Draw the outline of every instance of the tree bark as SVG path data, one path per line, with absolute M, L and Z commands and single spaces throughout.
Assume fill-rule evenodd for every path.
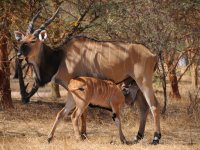
M 192 88 L 196 89 L 198 86 L 198 65 L 199 64 L 195 63 L 193 65 L 192 63 L 191 70 L 192 84 Z
M 28 83 L 25 85 L 24 81 L 23 72 L 20 60 L 17 59 L 16 65 L 17 63 L 18 73 L 19 83 L 20 89 L 21 99 L 24 104 L 25 102 L 25 104 L 30 102 L 30 98 L 36 93 L 39 88 L 39 87 L 36 82 L 34 84 L 30 92 L 27 92 L 27 88 L 29 83 Z
M 161 112 L 162 114 L 166 114 L 165 113 L 167 109 L 167 100 L 168 102 L 167 93 L 167 88 L 166 83 L 167 85 L 166 78 L 166 73 L 164 65 L 164 60 L 162 52 L 161 51 L 158 55 L 159 57 L 159 61 L 160 65 L 158 65 L 160 69 L 158 69 L 160 78 L 161 78 L 162 85 L 163 91 L 164 105 Z
M 4 109 L 13 108 L 12 100 L 11 96 L 10 81 L 10 63 L 8 59 L 8 52 L 7 48 L 8 44 L 8 37 L 9 33 L 4 33 L 3 32 L 2 37 L 0 40 L 0 84 L 0 100 L 1 106 L 0 104 L 1 109 Z
M 59 90 L 59 85 L 55 83 L 51 83 L 51 87 L 52 95 L 53 98 L 60 98 L 61 96 Z
M 164 66 L 164 62 L 161 62 L 162 74 L 162 79 L 161 77 L 162 81 L 163 94 L 164 100 L 164 105 L 162 110 L 162 114 L 166 114 L 165 113 L 167 109 L 167 99 L 168 101 L 167 96 L 167 85 L 165 71 Z
M 171 90 L 170 92 L 170 96 L 174 97 L 172 98 L 180 99 L 181 97 L 178 86 L 178 82 L 176 74 L 176 62 L 174 65 L 174 63 L 177 58 L 176 53 L 176 51 L 177 50 L 173 49 L 169 51 L 168 52 L 165 48 L 164 51 L 164 55 L 165 61 L 167 65 L 168 71 L 168 76 Z
M 51 89 L 52 97 L 55 98 L 60 98 L 61 97 L 59 89 L 59 85 L 55 83 L 51 83 Z M 56 11 L 59 6 L 62 2 L 61 2 L 58 0 L 54 0 L 53 3 L 53 4 L 55 11 Z M 59 35 L 60 38 L 60 32 L 57 28 L 54 32 L 54 35 Z M 59 20 L 57 20 L 57 23 L 59 23 Z M 57 42 L 53 41 L 55 45 L 55 43 Z
M 176 71 L 175 70 L 171 70 L 168 75 L 169 79 L 170 85 L 171 90 L 170 95 L 171 96 L 174 98 L 179 99 L 181 99 L 181 95 L 180 95 L 178 86 L 178 82 L 176 74 Z
M 17 58 L 15 60 L 15 67 L 13 79 L 18 79 L 18 71 Z
M 191 79 L 192 83 L 191 82 L 192 88 L 196 89 L 198 86 L 198 66 L 200 59 L 199 61 L 199 57 L 198 56 L 198 60 L 193 62 L 193 63 L 190 68 L 191 75 Z M 195 53 L 191 51 L 189 51 L 188 54 L 190 58 L 189 60 L 192 61 L 192 59 L 195 55 Z M 189 41 L 187 38 L 185 41 L 185 44 L 188 48 L 189 46 Z

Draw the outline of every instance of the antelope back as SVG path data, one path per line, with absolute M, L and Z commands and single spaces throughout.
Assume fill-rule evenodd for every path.
M 124 99 L 124 98 L 123 94 L 121 90 L 116 84 L 111 81 L 107 80 L 102 80 L 90 77 L 78 77 L 80 78 L 72 79 L 70 82 L 68 86 L 69 90 L 77 96 L 83 100 L 85 100 L 93 104 L 106 107 L 109 107 L 111 99 L 112 100 L 119 100 L 120 98 L 120 103 L 123 103 Z

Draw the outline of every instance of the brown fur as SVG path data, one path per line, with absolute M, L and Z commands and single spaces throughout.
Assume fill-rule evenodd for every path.
M 73 99 L 75 102 L 76 106 L 74 111 L 71 116 L 73 127 L 74 127 L 75 135 L 77 139 L 81 139 L 81 135 L 78 126 L 78 120 L 82 115 L 82 119 L 84 122 L 85 115 L 83 115 L 83 114 L 87 108 L 90 103 L 93 104 L 98 105 L 102 107 L 109 108 L 111 108 L 114 116 L 113 115 L 113 119 L 115 122 L 117 127 L 118 127 L 120 139 L 122 143 L 126 143 L 126 140 L 121 129 L 120 113 L 120 109 L 125 100 L 124 96 L 120 88 L 114 83 L 110 81 L 106 80 L 101 80 L 89 77 L 81 77 L 74 79 L 70 80 L 68 87 L 69 90 L 72 95 Z M 49 135 L 48 139 L 49 143 L 52 139 L 57 125 L 58 119 L 56 119 L 56 120 L 53 126 L 52 130 Z M 69 108 L 65 107 L 65 108 L 61 110 L 62 111 L 58 113 L 57 118 L 62 118 L 61 117 L 61 113 L 65 111 L 66 111 L 67 113 Z M 81 130 L 85 130 L 83 129 L 87 127 L 83 126 Z M 63 113 L 62 116 L 64 115 Z
M 135 80 L 137 84 L 144 96 L 153 116 L 155 129 L 154 128 L 154 132 L 160 134 L 160 110 L 158 102 L 155 97 L 152 82 L 153 75 L 155 67 L 157 63 L 157 56 L 151 53 L 149 49 L 144 46 L 140 44 L 136 44 L 117 42 L 104 42 L 98 41 L 85 37 L 76 37 L 71 39 L 58 48 L 63 52 L 63 58 L 59 59 L 57 72 L 54 75 L 52 72 L 48 78 L 50 78 L 67 89 L 70 80 L 74 78 L 82 76 L 95 77 L 101 79 L 106 79 L 111 80 L 117 83 L 122 81 L 128 77 L 130 77 Z M 41 70 L 39 70 L 41 64 L 35 62 L 40 62 L 41 58 L 37 56 L 44 51 L 45 44 L 41 41 L 37 43 L 33 44 L 30 48 L 30 53 L 25 56 L 25 57 L 29 58 L 29 63 L 33 63 L 35 69 L 38 74 L 43 74 Z M 21 41 L 31 44 L 30 38 L 27 38 L 31 35 L 26 35 Z M 49 79 L 44 82 L 40 81 L 41 85 L 43 85 L 49 81 Z M 46 62 L 46 67 L 52 67 L 52 65 L 48 65 Z M 160 143 L 158 139 L 155 143 L 155 144 Z
M 135 81 L 130 78 L 128 78 L 122 83 L 121 83 L 118 85 L 125 95 L 125 103 L 131 107 L 136 103 L 136 104 L 139 109 L 139 116 L 140 120 L 139 129 L 137 134 L 133 140 L 133 143 L 136 143 L 140 141 L 144 137 L 144 133 L 145 129 L 147 116 L 149 111 L 149 107 L 147 103 L 143 94 L 135 82 Z M 81 118 L 81 133 L 83 137 L 87 135 L 86 130 L 86 121 L 87 111 L 85 111 Z M 127 90 L 129 91 L 126 91 Z

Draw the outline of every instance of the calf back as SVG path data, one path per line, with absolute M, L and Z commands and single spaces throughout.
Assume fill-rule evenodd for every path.
M 69 90 L 79 98 L 85 101 L 89 104 L 90 103 L 104 107 L 110 108 L 110 102 L 112 102 L 114 106 L 115 105 L 122 105 L 120 104 L 124 103 L 124 96 L 121 90 L 116 84 L 111 81 L 107 80 L 102 80 L 90 77 L 81 77 L 74 79 L 70 80 L 70 82 L 68 86 Z

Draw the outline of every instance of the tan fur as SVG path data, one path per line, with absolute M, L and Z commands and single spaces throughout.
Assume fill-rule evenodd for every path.
M 41 49 L 42 42 L 37 38 L 33 35 L 31 34 L 26 35 L 20 42 L 21 43 L 22 43 L 26 42 L 28 46 L 29 46 L 31 50 L 29 54 L 29 55 L 26 56 L 26 59 L 30 61 L 35 61 L 39 59 L 38 56 L 39 53 Z M 33 42 L 35 43 L 32 43 Z
M 72 39 L 63 45 L 62 48 L 65 52 L 65 58 L 60 64 L 57 72 L 52 79 L 54 81 L 66 88 L 67 88 L 70 80 L 77 77 L 81 76 L 85 76 L 94 77 L 101 79 L 108 79 L 114 81 L 115 83 L 120 82 L 130 76 L 135 80 L 137 84 L 144 96 L 149 106 L 154 119 L 155 133 L 160 133 L 160 115 L 159 110 L 160 110 L 158 102 L 155 97 L 152 82 L 153 74 L 158 60 L 156 55 L 152 54 L 149 49 L 144 46 L 140 44 L 134 44 L 118 42 L 101 42 L 84 37 L 77 37 Z M 34 63 L 38 61 L 38 55 L 37 55 L 42 48 L 42 42 L 38 40 L 38 43 L 33 44 L 31 49 L 31 53 L 27 57 L 36 66 Z M 26 35 L 23 40 L 27 40 L 31 45 L 29 37 L 31 35 Z
M 134 138 L 133 144 L 138 142 L 143 138 L 145 129 L 146 121 L 149 110 L 149 107 L 147 103 L 143 94 L 135 82 L 130 78 L 129 78 L 124 82 L 120 83 L 118 86 L 123 92 L 127 90 L 129 91 L 129 94 L 126 94 L 125 98 L 125 102 L 128 106 L 133 107 L 133 106 L 136 102 L 137 107 L 138 105 L 139 111 L 140 120 L 139 129 L 137 134 Z M 86 121 L 87 111 L 85 111 L 83 115 L 81 117 L 81 133 L 83 137 L 87 135 L 86 130 Z M 142 136 L 143 137 L 138 137 L 138 133 Z M 129 85 L 130 81 L 133 84 Z M 129 87 L 128 88 L 128 89 L 125 88 Z
M 117 42 L 100 42 L 89 39 L 84 37 L 80 37 L 72 40 L 65 45 L 66 54 L 66 58 L 63 62 L 54 78 L 61 81 L 63 86 L 67 87 L 69 80 L 78 76 L 83 75 L 91 76 L 96 77 L 102 79 L 111 79 L 116 83 L 121 81 L 125 79 L 129 76 L 136 81 L 137 84 L 144 96 L 149 106 L 154 119 L 155 133 L 160 133 L 160 108 L 157 100 L 155 97 L 152 82 L 153 74 L 158 60 L 157 56 L 153 54 L 144 46 L 140 44 L 133 44 Z
M 106 80 L 102 80 L 94 78 L 88 77 L 81 77 L 74 79 L 70 80 L 68 87 L 69 90 L 72 95 L 74 101 L 75 101 L 76 105 L 75 109 L 71 116 L 73 127 L 74 127 L 75 135 L 77 139 L 81 139 L 81 135 L 78 126 L 78 119 L 82 116 L 82 120 L 84 121 L 85 115 L 81 115 L 84 113 L 90 103 L 91 104 L 97 105 L 99 106 L 112 109 L 113 112 L 116 116 L 113 118 L 118 128 L 119 132 L 120 139 L 122 143 L 126 143 L 126 140 L 121 129 L 120 113 L 120 109 L 125 100 L 124 96 L 120 88 L 114 83 L 110 81 Z M 56 126 L 55 125 L 58 120 L 56 120 L 53 127 L 48 139 L 49 139 L 49 142 L 53 137 Z M 86 126 L 82 126 L 81 132 L 85 130 Z M 57 118 L 60 118 L 60 113 L 59 111 Z

